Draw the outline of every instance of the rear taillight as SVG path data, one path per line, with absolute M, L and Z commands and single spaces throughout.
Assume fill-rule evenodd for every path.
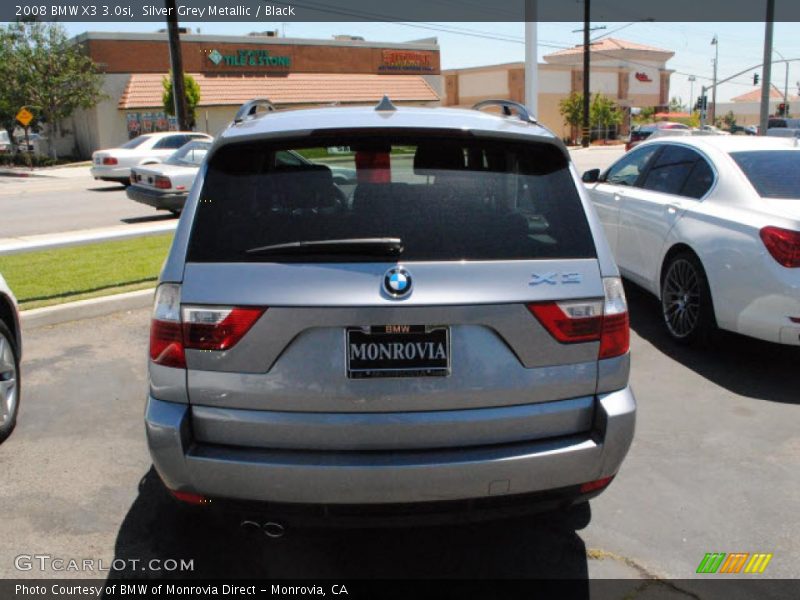
M 265 308 L 237 307 L 231 308 L 192 306 L 185 306 L 183 310 L 183 328 L 185 348 L 216 351 L 226 350 L 232 347 L 241 339 L 264 312 Z
M 599 340 L 602 326 L 602 317 L 603 303 L 597 299 L 587 301 L 550 302 L 531 304 L 527 307 L 555 339 L 562 343 L 577 343 L 595 341 Z
M 556 340 L 562 343 L 580 343 L 596 341 L 600 342 L 598 358 L 603 359 L 624 355 L 629 350 L 629 327 L 627 305 L 620 278 L 603 278 L 605 300 L 588 300 L 532 303 L 527 306 L 530 311 Z
M 169 189 L 173 186 L 169 178 L 165 176 L 156 176 L 154 186 L 159 189 Z
M 111 166 L 119 164 L 117 158 L 113 157 L 104 157 L 102 160 L 102 164 L 104 165 Z
M 151 327 L 150 344 L 150 359 L 158 365 L 179 368 L 186 368 L 185 349 L 220 351 L 232 348 L 247 332 L 267 308 L 185 306 L 181 308 L 180 297 L 180 286 L 176 284 L 162 284 L 157 290 Z
M 788 268 L 796 268 L 800 267 L 800 232 L 780 228 L 772 226 L 768 226 L 760 229 L 760 236 L 762 241 L 772 257 L 781 265 Z
M 149 358 L 158 365 L 179 368 L 185 368 L 186 365 L 180 316 L 180 286 L 176 284 L 163 284 L 157 288 L 151 325 Z
M 617 277 L 603 278 L 604 290 L 604 296 L 603 321 L 599 354 L 599 359 L 611 358 L 623 355 L 628 352 L 630 344 L 629 318 L 626 297 L 621 279 Z

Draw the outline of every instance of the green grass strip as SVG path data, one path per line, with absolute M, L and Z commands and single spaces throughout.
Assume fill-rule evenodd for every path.
M 54 304 L 148 287 L 156 280 L 168 251 L 173 236 L 169 234 L 95 243 L 72 247 L 22 253 L 0 257 L 0 270 L 20 303 L 21 308 L 25 309 Z

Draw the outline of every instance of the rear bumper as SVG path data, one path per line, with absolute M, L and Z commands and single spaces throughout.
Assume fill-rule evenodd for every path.
M 618 471 L 632 440 L 635 424 L 635 399 L 629 387 L 619 391 L 598 396 L 592 430 L 584 434 L 536 441 L 463 448 L 393 451 L 303 451 L 246 448 L 196 443 L 192 438 L 190 406 L 148 398 L 145 418 L 149 447 L 155 468 L 169 489 L 193 492 L 212 498 L 273 503 L 324 505 L 383 505 L 475 500 L 574 488 L 576 498 L 580 484 L 612 475 Z
M 90 169 L 91 176 L 96 179 L 111 181 L 120 181 L 122 182 L 130 180 L 130 167 L 117 167 L 98 165 L 93 165 Z
M 133 184 L 127 188 L 126 193 L 128 198 L 133 200 L 153 207 L 157 209 L 172 210 L 182 210 L 184 206 L 188 193 L 181 193 L 165 192 L 158 190 L 152 190 Z

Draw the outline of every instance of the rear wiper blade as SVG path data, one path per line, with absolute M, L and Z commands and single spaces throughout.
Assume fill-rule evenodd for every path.
M 299 254 L 318 254 L 323 253 L 361 255 L 382 255 L 395 256 L 401 254 L 404 249 L 401 238 L 349 238 L 343 239 L 301 241 L 256 247 L 246 250 L 244 254 L 255 255 L 263 255 L 276 254 L 280 255 Z

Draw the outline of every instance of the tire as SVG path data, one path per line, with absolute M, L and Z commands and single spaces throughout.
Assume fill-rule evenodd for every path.
M 4 323 L 0 320 L 0 443 L 10 435 L 16 425 L 21 391 L 21 383 L 18 353 L 11 333 Z
M 672 257 L 663 272 L 661 287 L 661 297 L 662 315 L 667 331 L 674 341 L 682 344 L 708 345 L 712 340 L 716 327 L 712 298 L 706 275 L 700 260 L 692 252 L 681 252 Z

